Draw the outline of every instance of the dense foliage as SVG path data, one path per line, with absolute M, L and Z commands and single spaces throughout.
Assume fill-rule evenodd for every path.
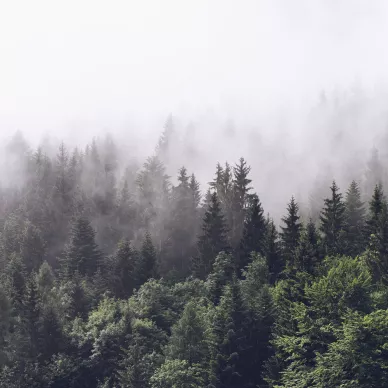
M 388 207 L 382 184 L 381 169 L 369 170 L 367 194 L 362 192 L 355 176 L 344 195 L 334 181 L 331 186 L 329 197 L 322 199 L 320 217 L 313 219 L 302 217 L 296 197 L 291 197 L 279 226 L 265 213 L 258 194 L 253 192 L 249 166 L 242 157 L 234 166 L 217 164 L 215 177 L 203 198 L 196 177 L 182 166 L 174 186 L 165 171 L 164 151 L 172 132 L 167 125 L 154 154 L 141 167 L 120 165 L 112 138 L 94 141 L 83 150 L 68 150 L 63 143 L 53 158 L 39 149 L 32 151 L 20 135 L 16 135 L 9 149 L 17 158 L 23 184 L 2 187 L 0 201 L 0 387 L 36 387 L 221 388 L 280 387 L 388 387 Z

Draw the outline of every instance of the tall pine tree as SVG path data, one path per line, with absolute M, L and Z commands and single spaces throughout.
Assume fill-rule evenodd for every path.
M 210 203 L 203 220 L 202 232 L 198 241 L 198 256 L 194 261 L 193 269 L 194 275 L 201 279 L 205 279 L 208 274 L 210 273 L 215 259 L 219 252 L 224 251 L 229 251 L 225 221 L 222 212 L 220 202 L 215 191 L 211 196 Z
M 286 261 L 286 265 L 287 269 L 292 269 L 294 266 L 294 259 L 296 250 L 298 246 L 302 228 L 302 225 L 299 221 L 300 218 L 299 213 L 299 207 L 294 198 L 293 195 L 287 207 L 287 214 L 282 220 L 285 225 L 284 227 L 281 227 L 282 232 L 280 233 L 282 244 L 283 256 Z
M 332 195 L 324 200 L 324 207 L 320 215 L 321 224 L 320 229 L 323 234 L 323 244 L 325 252 L 330 255 L 334 255 L 343 253 L 345 249 L 345 233 L 346 213 L 345 215 L 346 208 L 341 195 L 340 191 L 334 180 L 330 189 Z

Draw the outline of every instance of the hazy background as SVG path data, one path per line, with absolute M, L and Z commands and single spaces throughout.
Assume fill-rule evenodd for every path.
M 180 141 L 193 146 L 193 153 L 176 149 L 176 162 L 167 167 L 172 175 L 183 162 L 205 183 L 213 176 L 216 161 L 235 161 L 242 155 L 251 163 L 255 185 L 267 210 L 277 213 L 293 193 L 306 202 L 310 189 L 319 177 L 336 178 L 343 185 L 361 171 L 373 145 L 381 149 L 388 122 L 388 49 L 388 2 L 384 0 L 221 0 L 63 1 L 0 1 L 0 137 L 10 136 L 19 128 L 34 145 L 46 134 L 73 144 L 81 144 L 106 131 L 114 133 L 123 148 L 130 146 L 133 154 L 144 157 L 152 152 L 167 115 L 173 113 Z

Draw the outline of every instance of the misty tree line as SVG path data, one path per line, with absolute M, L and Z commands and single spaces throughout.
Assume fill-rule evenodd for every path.
M 140 168 L 136 165 L 122 167 L 114 140 L 109 137 L 102 141 L 95 139 L 83 149 L 70 150 L 62 143 L 53 158 L 40 149 L 32 150 L 19 134 L 8 147 L 16 157 L 18 174 L 24 178 L 18 186 L 4 186 L 1 191 L 0 283 L 0 387 L 147 387 L 154 388 L 231 387 L 383 387 L 388 385 L 388 278 L 388 206 L 384 192 L 385 176 L 377 151 L 373 152 L 361 190 L 356 176 L 344 193 L 333 180 L 328 196 L 318 201 L 319 194 L 313 195 L 309 217 L 302 216 L 296 199 L 291 197 L 279 226 L 264 211 L 258 195 L 253 191 L 249 164 L 242 158 L 235 164 L 217 165 L 215 175 L 204 197 L 195 175 L 181 167 L 174 185 L 164 169 L 171 132 L 168 124 L 153 154 Z

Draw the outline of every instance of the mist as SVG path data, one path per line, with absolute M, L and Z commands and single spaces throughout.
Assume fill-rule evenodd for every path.
M 71 146 L 83 146 L 94 137 L 110 132 L 122 147 L 124 153 L 143 162 L 153 151 L 167 116 L 172 113 L 181 148 L 172 151 L 168 172 L 173 178 L 181 164 L 196 173 L 204 190 L 214 174 L 215 163 L 234 162 L 243 155 L 252 167 L 255 188 L 269 213 L 280 212 L 292 194 L 307 203 L 311 187 L 324 174 L 346 186 L 356 173 L 353 159 L 357 159 L 362 169 L 372 147 L 379 146 L 388 124 L 387 99 L 387 73 L 388 55 L 386 49 L 388 6 L 385 1 L 240 1 L 207 1 L 185 2 L 169 0 L 136 2 L 70 1 L 60 5 L 48 1 L 28 2 L 16 1 L 3 4 L 0 19 L 0 48 L 3 56 L 0 65 L 0 137 L 9 137 L 19 129 L 32 145 L 36 146 L 49 136 L 54 145 L 62 141 Z M 186 153 L 181 143 L 190 144 L 195 154 Z

